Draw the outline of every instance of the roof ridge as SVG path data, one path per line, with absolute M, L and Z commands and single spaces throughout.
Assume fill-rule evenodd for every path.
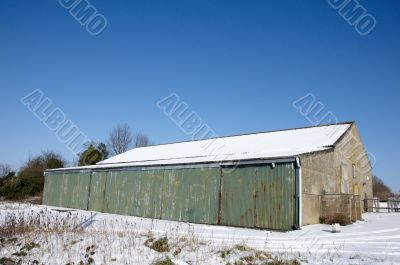
M 284 131 L 288 131 L 305 129 L 323 127 L 327 126 L 342 125 L 350 124 L 351 125 L 355 123 L 355 121 L 345 121 L 347 122 L 342 122 L 327 124 L 323 124 L 315 125 L 300 127 L 284 129 L 273 130 L 269 131 L 261 131 L 249 133 L 245 133 L 239 134 L 220 136 L 203 139 L 190 140 L 186 140 L 174 142 L 158 144 L 153 145 L 145 147 L 139 147 L 133 149 L 138 149 L 151 147 L 156 146 L 170 145 L 179 143 L 194 142 L 217 139 L 234 137 L 241 136 L 251 135 L 267 133 L 279 132 Z

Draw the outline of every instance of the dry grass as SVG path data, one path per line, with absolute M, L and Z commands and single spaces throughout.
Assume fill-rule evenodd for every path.
M 8 211 L 0 210 L 0 264 L 75 264 L 141 264 L 172 265 L 174 259 L 185 261 L 190 264 L 291 264 L 288 259 L 276 258 L 269 251 L 255 250 L 246 245 L 245 242 L 224 246 L 200 239 L 191 230 L 181 233 L 179 225 L 170 227 L 168 235 L 161 235 L 153 230 L 145 230 L 136 222 L 132 222 L 122 218 L 96 220 L 95 214 L 85 215 L 78 211 L 56 211 L 45 209 L 39 211 L 20 209 Z M 93 227 L 91 223 L 95 221 L 97 225 Z
M 26 212 L 19 211 L 21 212 L 8 212 L 2 215 L 0 229 L 0 237 L 7 237 L 7 238 L 34 232 L 36 231 L 45 232 L 72 232 L 76 233 L 83 232 L 83 229 L 80 224 L 82 224 L 85 220 L 85 219 L 76 215 L 69 215 L 68 218 L 52 218 L 52 216 L 46 214 L 46 210 L 39 213 L 34 211 Z
M 165 257 L 165 258 L 155 260 L 153 263 L 153 265 L 174 265 L 174 264 L 170 258 L 169 257 Z
M 145 241 L 144 245 L 158 252 L 162 252 L 161 253 L 170 251 L 170 247 L 168 242 L 168 238 L 167 237 L 163 237 L 158 239 L 150 238 Z

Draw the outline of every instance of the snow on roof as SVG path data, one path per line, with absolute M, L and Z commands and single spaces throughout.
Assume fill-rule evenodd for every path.
M 236 160 L 289 157 L 293 157 L 302 154 L 324 150 L 332 148 L 336 141 L 348 130 L 352 123 L 337 124 L 303 128 L 241 135 L 216 138 L 204 140 L 192 141 L 158 145 L 133 149 L 105 160 L 98 163 L 96 167 L 111 166 L 138 166 L 161 165 L 183 164 L 213 162 L 217 161 L 220 162 Z

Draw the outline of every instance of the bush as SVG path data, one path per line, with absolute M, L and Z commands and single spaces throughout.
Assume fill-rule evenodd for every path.
M 30 184 L 25 182 L 25 181 L 17 176 L 16 176 L 14 172 L 11 172 L 11 173 L 1 179 L 0 180 L 0 197 L 7 200 L 16 200 L 24 198 L 23 194 L 28 194 L 30 195 L 35 192 L 32 192 L 32 188 Z
M 333 213 L 335 214 L 325 216 L 321 216 L 319 219 L 320 223 L 325 224 L 327 224 L 332 225 L 330 224 L 338 223 L 343 226 L 347 225 L 352 223 L 350 219 L 345 214 L 341 213 Z
M 227 258 L 231 253 L 232 255 L 233 250 L 228 248 L 224 248 L 224 249 L 217 252 L 222 259 L 223 259 Z
M 21 199 L 23 198 L 23 194 L 27 192 L 30 193 L 29 185 L 25 185 L 24 181 L 22 181 L 19 177 L 15 176 L 5 179 L 3 179 L 1 184 L 0 185 L 0 196 L 7 200 L 16 200 Z
M 11 172 L 6 176 L 0 179 L 0 197 L 9 200 L 18 200 L 23 199 L 27 197 L 34 196 L 39 194 L 43 191 L 44 185 L 44 171 L 47 169 L 60 168 L 64 167 L 65 162 L 60 155 L 53 152 L 45 152 L 40 155 L 29 160 L 20 170 L 19 174 L 17 175 L 13 172 Z
M 167 237 L 163 237 L 155 241 L 153 238 L 148 239 L 144 244 L 148 247 L 158 252 L 167 252 L 171 249 L 170 248 Z
M 102 160 L 105 156 L 103 152 L 108 152 L 104 148 L 104 144 L 100 143 L 98 147 L 97 147 L 92 144 L 89 145 L 86 150 L 82 152 L 79 156 L 78 166 L 94 165 Z M 103 151 L 101 149 L 99 148 L 103 148 Z

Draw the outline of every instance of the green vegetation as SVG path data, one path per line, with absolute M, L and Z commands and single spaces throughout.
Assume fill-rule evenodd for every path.
M 28 199 L 32 202 L 37 203 L 41 203 L 41 197 L 44 187 L 44 172 L 48 169 L 62 168 L 66 166 L 66 162 L 61 155 L 52 151 L 48 151 L 29 159 L 20 169 L 18 172 L 11 169 L 11 165 L 0 163 L 0 200 L 23 200 Z M 108 158 L 110 154 L 115 155 L 133 148 L 146 146 L 150 145 L 150 141 L 147 135 L 139 133 L 133 133 L 128 124 L 115 126 L 111 132 L 109 138 L 104 142 L 98 142 L 94 141 L 84 144 L 83 151 L 78 154 L 72 165 L 79 166 L 93 165 L 103 160 Z
M 232 252 L 232 250 L 228 248 L 226 248 L 217 252 L 222 259 L 224 259 L 228 257 Z
M 79 166 L 92 165 L 93 165 L 103 160 L 104 156 L 103 152 L 97 147 L 96 147 L 92 144 L 90 144 L 85 151 L 84 151 L 80 154 L 79 161 Z
M 49 169 L 60 168 L 64 167 L 65 163 L 62 157 L 54 152 L 43 152 L 42 154 L 31 159 L 21 168 L 18 174 L 12 171 L 6 172 L 7 174 L 0 177 L 0 198 L 8 200 L 16 200 L 23 199 L 28 197 L 40 195 L 43 190 L 44 184 L 44 170 Z
M 148 247 L 158 252 L 169 252 L 170 250 L 170 248 L 167 237 L 163 237 L 157 240 L 156 240 L 152 238 L 147 239 L 144 244 Z

